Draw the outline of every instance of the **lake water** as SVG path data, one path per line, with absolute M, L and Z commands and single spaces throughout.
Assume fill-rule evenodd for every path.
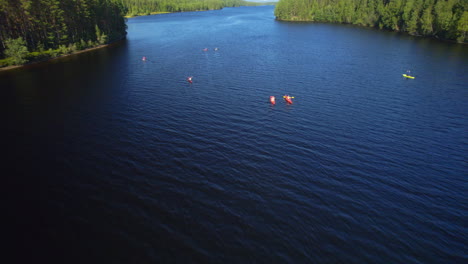
M 11 247 L 21 250 L 17 260 L 60 260 L 65 263 L 466 263 L 468 256 L 467 244 L 468 46 L 359 27 L 329 24 L 275 22 L 272 6 L 232 8 L 214 11 L 167 14 L 128 19 L 128 40 L 110 47 L 19 70 L 0 72 L 3 149 L 8 158 L 3 158 L 4 218 L 8 220 L 4 236 Z M 293 96 L 293 105 L 287 105 L 281 97 L 286 94 Z M 409 69 L 416 78 L 412 80 L 401 77 Z M 268 102 L 269 96 L 276 96 L 276 106 Z M 185 80 L 193 75 L 193 85 Z

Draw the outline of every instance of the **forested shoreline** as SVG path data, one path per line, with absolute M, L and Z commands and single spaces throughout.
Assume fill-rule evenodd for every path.
M 125 15 L 127 11 L 120 0 L 2 0 L 0 4 L 0 59 L 0 66 L 19 65 L 32 61 L 39 61 L 109 43 L 124 38 L 126 33 Z
M 186 11 L 202 11 L 220 9 L 224 7 L 254 6 L 259 5 L 263 5 L 266 3 L 257 3 L 240 0 L 121 0 L 123 5 L 127 8 L 128 11 L 126 15 L 129 17 L 159 13 L 185 12 Z
M 280 0 L 276 6 L 275 11 L 275 15 L 278 20 L 295 21 L 304 21 L 323 22 L 342 23 L 373 27 L 408 33 L 412 35 L 433 37 L 446 40 L 456 41 L 460 43 L 466 43 L 468 40 L 468 0 Z

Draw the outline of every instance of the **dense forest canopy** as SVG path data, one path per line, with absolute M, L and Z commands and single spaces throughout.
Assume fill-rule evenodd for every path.
M 413 35 L 429 36 L 449 40 L 455 40 L 459 42 L 467 42 L 468 20 L 468 0 L 280 0 L 276 6 L 275 15 L 279 20 L 306 21 L 345 23 L 358 25 L 375 27 L 397 31 L 406 32 Z
M 72 44 L 76 44 L 76 46 L 87 46 L 96 44 L 103 44 L 124 37 L 126 33 L 126 25 L 123 15 L 127 12 L 120 0 L 4 0 L 0 0 L 0 53 L 4 53 L 8 39 L 21 39 L 26 45 L 28 51 L 35 51 L 51 49 L 55 49 Z

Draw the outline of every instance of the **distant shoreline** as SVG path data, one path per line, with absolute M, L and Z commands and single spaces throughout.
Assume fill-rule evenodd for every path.
M 141 16 L 156 15 L 161 14 L 165 14 L 172 13 L 174 12 L 152 12 L 149 14 L 141 14 L 133 15 L 129 15 L 123 16 L 128 19 L 129 18 L 131 18 Z
M 184 11 L 166 12 L 152 12 L 148 14 L 143 14 L 129 15 L 123 16 L 128 19 L 131 18 L 139 17 L 144 16 L 158 15 L 163 14 L 172 14 L 179 13 L 196 12 L 201 12 L 217 10 L 221 10 L 224 8 L 219 8 L 221 9 L 217 9 L 199 10 L 194 10 Z
M 259 6 L 263 6 L 276 5 L 277 2 L 252 2 L 246 1 L 249 3 L 255 3 L 255 5 L 250 5 L 231 7 L 223 7 L 219 9 L 196 10 L 179 11 L 171 12 L 166 11 L 160 12 L 152 12 L 148 14 L 143 14 L 129 15 L 123 16 L 126 18 L 132 18 L 142 16 L 156 15 L 163 14 L 181 13 L 192 12 L 200 12 L 217 10 L 221 10 L 225 8 L 235 8 L 240 7 Z
M 107 47 L 115 44 L 125 39 L 125 37 L 107 44 L 97 46 L 78 51 L 72 53 L 66 54 L 61 55 L 56 57 L 50 58 L 44 60 L 32 61 L 28 63 L 21 65 L 17 65 L 2 67 L 0 68 L 0 72 L 2 71 L 6 71 L 21 68 L 27 67 L 33 65 L 41 64 L 42 63 L 51 61 L 62 58 L 87 52 Z

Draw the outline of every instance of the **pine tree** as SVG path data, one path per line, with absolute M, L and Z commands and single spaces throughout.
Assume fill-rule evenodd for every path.
M 26 46 L 26 42 L 25 42 L 22 37 L 15 39 L 8 39 L 4 42 L 6 43 L 6 48 L 5 53 L 6 57 L 11 58 L 14 64 L 15 65 L 19 65 L 23 64 L 27 62 L 26 57 L 28 53 L 28 50 Z

